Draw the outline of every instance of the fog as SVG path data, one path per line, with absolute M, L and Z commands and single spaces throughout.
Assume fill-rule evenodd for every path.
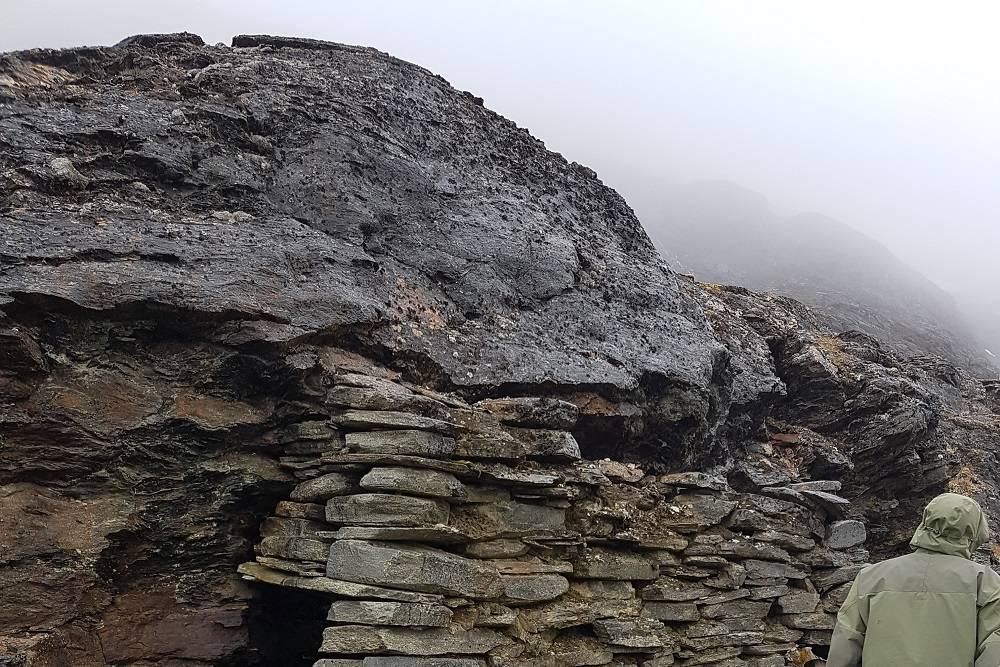
M 766 195 L 772 209 L 786 215 L 814 210 L 842 221 L 883 243 L 890 251 L 968 305 L 985 341 L 1000 341 L 1000 268 L 994 258 L 1000 248 L 1000 226 L 993 221 L 1000 209 L 1000 42 L 995 37 L 1000 5 L 983 3 L 741 1 L 629 2 L 547 1 L 468 2 L 248 0 L 141 2 L 133 0 L 0 0 L 0 50 L 112 43 L 131 33 L 189 30 L 212 42 L 227 42 L 237 32 L 291 34 L 373 46 L 433 70 L 456 86 L 484 97 L 488 106 L 531 130 L 552 149 L 589 166 L 630 200 L 649 229 L 662 223 L 660 190 L 680 183 L 710 179 L 731 181 Z

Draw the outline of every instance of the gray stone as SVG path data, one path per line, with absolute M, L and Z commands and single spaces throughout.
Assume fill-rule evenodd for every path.
M 814 613 L 786 614 L 779 617 L 780 622 L 790 628 L 801 630 L 832 630 L 836 622 L 836 616 L 833 614 L 829 614 L 821 612 Z
M 569 581 L 564 577 L 557 574 L 533 574 L 531 575 L 502 575 L 504 594 L 504 601 L 509 604 L 524 604 L 552 600 L 569 591 Z
M 811 538 L 773 530 L 764 530 L 753 533 L 753 539 L 757 541 L 772 543 L 789 550 L 798 552 L 811 550 L 816 546 L 816 542 Z
M 808 572 L 804 570 L 789 564 L 763 560 L 749 559 L 742 562 L 746 570 L 748 578 L 767 579 L 777 578 L 778 579 L 803 579 L 808 576 Z
M 486 627 L 495 628 L 508 627 L 516 622 L 518 614 L 517 610 L 507 606 L 496 603 L 483 603 L 477 606 L 477 612 L 475 623 L 475 627 Z
M 321 659 L 313 663 L 313 667 L 363 667 L 363 661 L 359 659 Z
M 453 474 L 432 470 L 421 470 L 399 467 L 376 467 L 361 478 L 360 484 L 361 488 L 368 490 L 452 499 L 462 499 L 466 492 L 463 485 Z
M 476 629 L 464 631 L 442 628 L 429 628 L 419 629 L 354 625 L 328 627 L 324 631 L 320 652 L 338 654 L 403 654 L 409 656 L 429 656 L 451 654 L 482 654 L 511 643 L 510 639 L 492 630 Z
M 332 497 L 351 493 L 357 490 L 357 485 L 354 479 L 341 473 L 328 473 L 301 483 L 293 489 L 290 496 L 292 500 L 303 502 L 323 502 Z
M 786 585 L 772 585 L 772 586 L 753 587 L 750 592 L 750 599 L 755 600 L 774 599 L 788 594 L 791 589 Z
M 469 538 L 458 530 L 447 526 L 438 525 L 425 527 L 369 526 L 346 526 L 334 531 L 324 531 L 319 536 L 342 540 L 371 540 L 395 542 L 415 542 L 429 544 L 459 544 L 467 542 Z
M 713 573 L 713 576 L 703 579 L 702 583 L 706 586 L 719 589 L 730 590 L 741 587 L 745 583 L 747 576 L 746 568 L 741 565 L 733 564 L 718 573 Z
M 746 661 L 746 667 L 784 667 L 787 665 L 784 655 L 767 655 L 763 657 L 752 657 Z M 796 645 L 792 644 L 778 645 L 760 645 L 753 647 L 744 647 L 742 655 L 749 656 L 758 655 L 754 653 L 749 649 L 754 649 L 758 651 L 768 650 L 773 653 L 785 654 L 795 649 Z
M 730 561 L 720 556 L 709 556 L 691 556 L 685 557 L 682 561 L 684 565 L 714 569 L 723 568 L 729 565 Z
M 659 483 L 663 485 L 690 488 L 700 489 L 708 491 L 723 492 L 729 489 L 729 485 L 724 478 L 700 472 L 684 472 L 663 475 L 658 478 Z
M 643 600 L 670 602 L 684 602 L 697 600 L 714 594 L 716 590 L 697 583 L 661 576 L 656 581 L 642 589 L 641 595 Z
M 278 502 L 274 513 L 279 516 L 291 518 L 300 518 L 321 521 L 325 521 L 325 505 L 309 503 L 300 503 L 285 501 Z
M 716 605 L 708 605 L 700 607 L 702 616 L 708 619 L 721 619 L 747 617 L 754 618 L 762 618 L 766 617 L 771 606 L 770 601 L 755 601 L 742 599 L 723 603 Z
M 629 580 L 651 581 L 657 578 L 659 571 L 657 563 L 648 558 L 636 553 L 614 550 L 598 547 L 589 547 L 574 565 L 575 576 L 588 579 Z
M 662 527 L 684 532 L 691 532 L 718 524 L 731 513 L 736 506 L 735 502 L 728 501 L 712 495 L 700 494 L 682 494 L 669 501 L 667 505 L 670 512 L 662 521 Z
M 721 647 L 743 646 L 746 645 L 758 644 L 763 641 L 763 632 L 731 632 L 727 634 L 700 638 L 682 638 L 679 643 L 685 648 L 697 651 L 704 651 Z
M 272 557 L 259 555 L 255 557 L 255 561 L 261 565 L 273 569 L 291 573 L 295 575 L 307 577 L 316 577 L 325 575 L 325 565 L 317 562 L 296 560 L 290 560 L 278 557 Z
M 410 590 L 438 593 L 478 599 L 499 598 L 503 593 L 503 583 L 496 569 L 483 561 L 465 558 L 446 552 L 427 548 L 407 546 L 391 543 L 342 540 L 332 544 L 326 573 L 332 578 Z
M 417 468 L 422 469 L 438 470 L 451 473 L 457 476 L 469 476 L 476 477 L 480 474 L 469 463 L 443 459 L 399 454 L 379 453 L 339 452 L 322 455 L 323 472 L 334 471 L 367 472 L 371 467 L 380 466 Z
M 641 603 L 634 596 L 633 586 L 629 582 L 609 581 L 572 581 L 567 593 L 550 602 L 521 608 L 520 612 L 519 623 L 527 631 L 535 633 L 583 625 L 600 618 L 619 617 L 633 617 L 639 615 Z
M 451 525 L 476 539 L 482 539 L 526 535 L 538 533 L 553 533 L 560 534 L 565 531 L 565 510 L 536 504 L 519 502 L 511 500 L 487 504 L 468 504 L 457 506 L 452 510 Z
M 292 576 L 257 563 L 242 563 L 237 571 L 247 579 L 275 585 L 335 595 L 344 597 L 364 599 L 379 599 L 428 604 L 439 604 L 443 599 L 441 595 L 429 594 L 392 589 L 323 577 L 308 577 Z
M 444 405 L 428 397 L 415 394 L 399 384 L 385 380 L 374 383 L 372 387 L 334 386 L 326 393 L 326 401 L 328 405 L 366 411 L 412 412 L 426 414 L 436 413 L 444 409 Z
M 410 430 L 431 431 L 446 434 L 452 434 L 457 426 L 451 423 L 406 412 L 390 411 L 347 410 L 332 417 L 333 421 L 347 429 L 377 430 L 381 429 L 390 430 Z M 351 433 L 345 436 L 349 446 Z
M 864 543 L 867 538 L 866 529 L 864 523 L 854 520 L 843 520 L 834 522 L 828 526 L 827 535 L 827 544 L 831 549 L 838 550 L 843 550 L 852 548 Z
M 334 497 L 328 501 L 326 507 L 326 519 L 329 523 L 368 526 L 397 526 L 406 527 L 444 524 L 448 523 L 450 509 L 448 503 L 439 500 L 387 494 L 372 493 Z
M 477 542 L 467 545 L 465 553 L 471 557 L 484 559 L 505 558 L 512 558 L 523 555 L 528 552 L 528 547 L 524 542 L 514 539 L 505 539 L 501 538 L 497 539 Z
M 737 589 L 720 593 L 716 591 L 715 594 L 700 599 L 696 602 L 700 606 L 705 606 L 716 605 L 731 601 L 750 597 L 751 593 L 749 589 Z
M 812 582 L 820 592 L 824 592 L 838 585 L 853 581 L 859 572 L 867 566 L 866 564 L 854 564 L 830 570 L 824 570 L 814 571 L 810 577 Z
M 579 410 L 575 404 L 557 399 L 542 397 L 511 397 L 506 398 L 486 399 L 476 403 L 475 407 L 486 410 L 497 417 L 501 422 L 517 426 L 569 430 L 575 426 Z
M 683 628 L 685 636 L 693 638 L 724 635 L 735 632 L 764 632 L 766 626 L 763 618 L 730 618 L 722 621 L 700 620 Z M 783 626 L 777 626 L 782 628 L 784 630 Z
M 510 428 L 510 432 L 517 441 L 521 443 L 526 456 L 541 459 L 570 461 L 580 459 L 581 455 L 579 446 L 573 435 L 567 431 L 515 428 Z
M 544 561 L 536 557 L 525 559 L 492 559 L 488 561 L 502 574 L 518 575 L 527 574 L 565 574 L 574 572 L 573 564 L 568 561 L 552 560 Z
M 643 615 L 663 621 L 672 622 L 679 622 L 696 621 L 701 618 L 697 605 L 691 602 L 657 602 L 653 601 L 644 603 L 642 609 Z
M 261 537 L 304 537 L 314 539 L 320 539 L 320 533 L 328 527 L 325 523 L 306 519 L 279 517 L 272 516 L 265 519 L 260 528 Z
M 851 587 L 851 583 L 845 583 L 830 590 L 822 596 L 822 603 L 824 611 L 831 613 L 837 613 L 847 597 Z
M 438 434 L 417 430 L 389 431 L 347 433 L 345 437 L 346 446 L 350 451 L 365 454 L 407 455 L 431 458 L 446 458 L 455 452 L 455 440 Z
M 611 645 L 613 651 L 619 647 L 629 649 L 647 650 L 663 647 L 663 642 L 657 634 L 662 628 L 662 624 L 652 619 L 609 619 L 598 619 L 592 623 L 595 635 L 601 640 Z
M 335 623 L 369 625 L 439 627 L 448 627 L 452 617 L 452 611 L 443 605 L 431 605 L 399 602 L 342 600 L 332 603 L 326 619 Z
M 321 540 L 293 537 L 265 537 L 258 542 L 255 548 L 256 552 L 261 555 L 296 560 L 324 562 L 328 555 L 329 543 Z
M 788 484 L 788 488 L 799 491 L 839 492 L 842 487 L 842 483 L 834 480 L 815 480 L 811 481 Z
M 789 562 L 791 558 L 790 554 L 774 544 L 749 540 L 739 536 L 714 544 L 696 544 L 689 547 L 683 552 L 687 556 L 706 556 L 713 555 L 738 558 L 747 558 L 785 562 Z
M 850 501 L 837 495 L 821 491 L 815 491 L 803 490 L 801 493 L 807 498 L 823 508 L 830 516 L 837 517 L 842 517 L 846 514 L 850 507 Z
M 721 648 L 712 649 L 694 654 L 683 662 L 684 667 L 691 667 L 703 665 L 712 665 L 715 667 L 721 667 L 727 660 L 737 657 L 741 652 L 741 647 L 719 647 Z
M 362 667 L 486 667 L 486 662 L 477 658 L 454 658 L 438 657 L 420 658 L 409 656 L 372 656 L 364 658 Z
M 815 612 L 820 602 L 820 597 L 818 593 L 802 590 L 795 590 L 779 598 L 777 602 L 778 608 L 783 614 L 802 614 Z

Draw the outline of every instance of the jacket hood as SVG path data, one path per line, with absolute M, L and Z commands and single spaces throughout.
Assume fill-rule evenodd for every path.
M 951 493 L 945 493 L 933 499 L 924 510 L 922 519 L 910 543 L 911 547 L 949 555 L 960 556 L 971 560 L 973 553 L 990 538 L 990 533 L 984 513 L 976 501 L 965 496 Z

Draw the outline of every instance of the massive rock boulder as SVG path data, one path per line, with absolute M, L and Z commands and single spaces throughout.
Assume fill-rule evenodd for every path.
M 329 619 L 393 619 L 397 605 L 330 610 L 330 598 L 439 606 L 457 588 L 439 588 L 414 565 L 416 586 L 393 588 L 393 574 L 329 578 L 323 558 L 331 544 L 409 543 L 392 558 L 444 563 L 470 539 L 468 556 L 480 559 L 524 558 L 530 548 L 584 549 L 569 571 L 506 563 L 495 598 L 476 603 L 483 628 L 509 627 L 513 611 L 556 596 L 551 610 L 523 612 L 532 634 L 568 619 L 567 633 L 537 647 L 572 660 L 600 660 L 652 648 L 649 632 L 694 619 L 692 599 L 727 624 L 731 614 L 768 618 L 769 604 L 810 569 L 834 571 L 825 587 L 841 590 L 866 554 L 817 549 L 813 537 L 842 545 L 857 540 L 825 532 L 823 520 L 864 520 L 874 555 L 899 549 L 923 499 L 947 487 L 976 495 L 996 517 L 996 391 L 937 358 L 903 359 L 862 334 L 825 331 L 812 311 L 790 300 L 680 280 L 662 263 L 629 207 L 588 169 L 547 151 L 539 141 L 429 72 L 370 49 L 288 38 L 241 36 L 226 48 L 184 34 L 131 37 L 115 47 L 0 54 L 0 665 L 310 665 Z M 662 577 L 705 579 L 705 587 L 737 592 L 748 578 L 763 586 L 759 599 L 653 593 L 660 619 L 611 622 L 623 606 L 638 614 L 637 588 Z M 759 642 L 756 631 L 721 649 L 694 637 L 677 655 L 735 655 Z M 820 628 L 768 627 L 766 641 L 822 647 Z M 410 632 L 370 630 L 363 646 L 377 653 L 410 650 Z M 490 630 L 468 633 L 476 652 L 516 647 Z M 352 630 L 327 632 L 332 654 L 353 652 Z M 571 489 L 608 484 L 613 491 L 598 501 Z M 787 597 L 788 623 L 813 623 L 791 612 L 810 605 Z M 459 653 L 454 637 L 440 629 L 438 650 Z M 667 571 L 632 553 L 635 548 L 655 552 Z M 762 542 L 719 541 L 724 529 Z M 799 550 L 810 555 L 795 567 L 782 561 Z M 612 596 L 592 613 L 597 588 Z M 614 458 L 574 468 L 571 460 Z M 590 623 L 593 637 L 569 628 Z
M 611 454 L 667 469 L 723 460 L 729 444 L 762 432 L 767 403 L 781 390 L 765 346 L 758 338 L 742 348 L 716 336 L 695 299 L 683 293 L 624 201 L 589 170 L 545 149 L 543 143 L 430 72 L 371 49 L 284 38 L 243 36 L 232 47 L 206 46 L 194 35 L 140 35 L 113 47 L 12 53 L 0 56 L 0 489 L 0 654 L 64 664 L 274 664 L 299 632 L 325 622 L 280 594 L 266 604 L 234 574 L 254 549 L 262 517 L 273 511 L 300 520 L 323 520 L 310 503 L 285 502 L 294 481 L 275 456 L 289 442 L 302 454 L 335 437 L 325 406 L 351 403 L 350 381 L 339 395 L 325 393 L 332 376 L 370 370 L 372 358 L 426 388 L 461 391 L 471 400 L 521 395 L 568 400 L 580 444 L 590 458 Z M 451 443 L 469 457 L 486 447 L 532 447 L 500 406 L 492 437 Z M 300 557 L 316 552 L 316 542 L 278 533 L 259 541 L 263 559 L 292 544 Z M 551 457 L 576 453 L 576 441 L 548 442 Z M 302 490 L 299 497 L 336 492 L 343 479 Z M 368 409 L 389 410 L 398 395 L 377 393 Z M 433 413 L 413 426 L 469 415 Z

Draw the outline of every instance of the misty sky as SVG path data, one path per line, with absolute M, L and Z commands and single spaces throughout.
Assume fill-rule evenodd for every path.
M 993 3 L 746 1 L 533 1 L 225 0 L 155 2 L 136 0 L 0 0 L 0 50 L 113 43 L 131 33 L 189 30 L 212 42 L 227 42 L 236 33 L 292 34 L 376 47 L 429 68 L 455 85 L 484 97 L 488 106 L 529 129 L 552 149 L 594 168 L 604 180 L 621 191 L 650 223 L 649 204 L 660 184 L 706 179 L 728 179 L 765 194 L 779 211 L 817 210 L 841 219 L 878 239 L 949 291 L 984 295 L 1000 305 L 1000 270 L 993 256 L 1000 250 L 1000 227 L 994 222 L 1000 207 L 1000 5 Z

